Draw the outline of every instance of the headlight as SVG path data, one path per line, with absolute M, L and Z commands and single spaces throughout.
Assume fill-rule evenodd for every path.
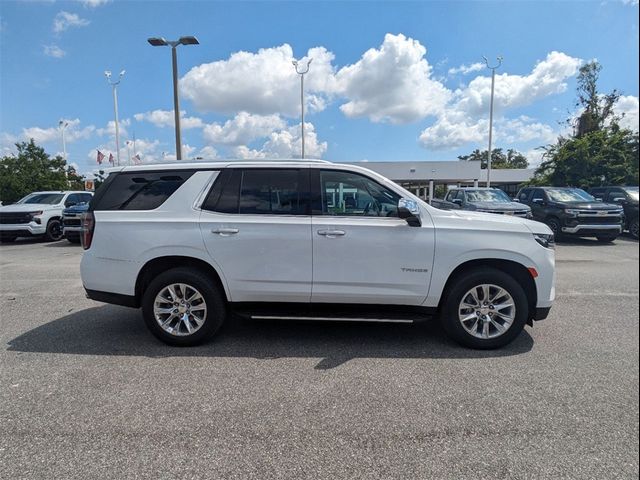
M 579 210 L 575 209 L 566 209 L 564 210 L 565 214 L 572 216 L 576 216 L 579 214 Z
M 37 222 L 35 223 L 39 224 L 41 223 L 41 219 L 37 217 L 43 214 L 43 211 L 31 211 L 33 212 L 29 212 L 29 214 L 31 218 L 31 220 Z
M 542 246 L 546 248 L 552 249 L 555 248 L 555 244 L 554 235 L 552 234 L 533 234 L 535 240 Z

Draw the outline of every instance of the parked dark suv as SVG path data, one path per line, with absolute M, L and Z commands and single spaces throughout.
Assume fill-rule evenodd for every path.
M 624 211 L 625 219 L 625 229 L 628 230 L 635 239 L 639 239 L 639 190 L 638 186 L 633 187 L 627 186 L 610 186 L 606 187 L 594 187 L 588 192 L 596 198 L 606 202 L 621 205 Z
M 597 200 L 582 189 L 565 187 L 528 187 L 520 190 L 517 197 L 518 201 L 531 207 L 533 219 L 547 224 L 558 238 L 564 235 L 571 235 L 579 237 L 595 237 L 601 242 L 612 242 L 622 233 L 623 217 L 623 210 L 619 205 L 606 203 Z
M 448 191 L 444 200 L 434 199 L 431 201 L 431 205 L 437 208 L 448 210 L 457 209 L 516 216 L 524 218 L 532 218 L 531 213 L 531 209 L 527 206 L 517 202 L 513 202 L 511 198 L 503 191 L 495 188 L 453 188 Z

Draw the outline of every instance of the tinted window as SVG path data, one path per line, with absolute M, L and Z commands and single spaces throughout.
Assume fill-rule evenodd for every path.
M 457 192 L 456 190 L 450 190 L 447 194 L 446 200 L 450 202 L 454 199 Z
M 609 202 L 613 202 L 617 198 L 621 198 L 626 199 L 626 196 L 624 192 L 620 189 L 617 189 L 610 191 L 607 197 L 607 201 Z
M 397 205 L 401 196 L 366 177 L 348 172 L 334 171 L 320 171 L 320 184 L 322 200 L 322 215 L 356 216 L 367 216 L 386 217 L 397 216 Z
M 306 188 L 301 183 L 301 175 L 300 170 L 288 169 L 229 169 L 223 171 L 217 179 L 202 208 L 222 213 L 248 214 L 289 215 L 306 214 L 306 208 L 301 193 Z
M 605 194 L 606 190 L 607 189 L 599 188 L 594 188 L 590 190 L 591 195 L 592 195 L 597 198 L 603 198 Z
M 594 197 L 585 192 L 584 190 L 576 188 L 562 188 L 560 189 L 548 189 L 547 194 L 552 201 L 559 202 L 591 202 L 595 200 Z
M 45 204 L 54 205 L 59 203 L 62 201 L 64 194 L 47 193 L 42 194 L 31 194 L 18 201 L 17 203 L 22 204 Z
M 243 172 L 241 184 L 239 214 L 301 214 L 299 175 L 298 170 L 273 169 L 248 169 Z
M 526 202 L 531 191 L 530 189 L 523 189 L 518 196 L 518 198 L 522 203 Z
M 464 202 L 465 200 L 465 192 L 462 190 L 458 190 L 456 195 L 456 199 L 460 200 Z
M 530 200 L 540 199 L 544 200 L 545 198 L 544 192 L 540 189 L 537 189 L 533 191 L 532 199 Z
M 78 194 L 72 194 L 68 195 L 65 201 L 65 206 L 69 206 L 74 205 L 80 202 Z
M 109 182 L 108 187 L 102 192 L 99 198 L 95 198 L 92 206 L 92 210 L 152 210 L 163 204 L 194 172 L 193 170 L 177 170 L 175 171 L 151 172 L 135 172 L 119 173 Z
M 82 203 L 87 203 L 91 200 L 92 196 L 92 195 L 88 193 L 83 193 L 85 194 L 79 194 L 79 201 Z

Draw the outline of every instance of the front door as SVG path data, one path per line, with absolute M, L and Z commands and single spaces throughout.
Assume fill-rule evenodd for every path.
M 312 301 L 369 304 L 389 304 L 420 305 L 427 295 L 433 261 L 434 233 L 430 218 L 423 218 L 423 227 L 412 227 L 397 216 L 397 206 L 400 195 L 372 178 L 348 171 L 325 169 L 313 169 L 311 177 L 312 191 L 317 192 L 312 220 L 313 254 L 313 276 Z
M 228 285 L 233 302 L 310 302 L 312 277 L 311 222 L 308 207 L 308 169 L 260 168 L 231 168 L 221 173 L 205 203 L 201 216 L 201 230 L 205 244 L 213 262 L 219 267 Z

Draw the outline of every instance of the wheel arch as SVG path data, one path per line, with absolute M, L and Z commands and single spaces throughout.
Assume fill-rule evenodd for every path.
M 537 288 L 534 280 L 527 267 L 522 264 L 512 260 L 501 259 L 497 258 L 487 258 L 483 259 L 470 260 L 460 264 L 452 271 L 447 280 L 444 287 L 443 292 L 447 292 L 458 277 L 466 272 L 483 268 L 494 268 L 503 272 L 514 278 L 523 288 L 527 297 L 530 318 L 535 311 L 537 303 Z M 441 309 L 446 295 L 442 295 L 440 301 L 438 308 Z
M 210 263 L 198 258 L 186 256 L 160 256 L 152 259 L 146 262 L 139 272 L 136 280 L 135 289 L 135 296 L 138 303 L 140 303 L 145 290 L 153 278 L 165 271 L 179 267 L 188 267 L 196 269 L 203 272 L 209 276 L 216 285 L 223 292 L 226 299 L 230 301 L 229 291 L 219 272 Z

